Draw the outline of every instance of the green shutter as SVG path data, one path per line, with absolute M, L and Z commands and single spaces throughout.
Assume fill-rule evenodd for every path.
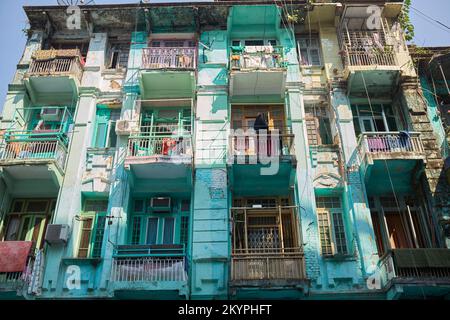
M 101 257 L 103 242 L 104 235 L 106 223 L 106 213 L 97 213 L 93 232 L 92 233 L 91 246 L 92 250 L 91 255 L 92 258 L 99 258 Z
M 98 110 L 97 108 L 96 118 L 96 122 L 94 134 L 94 143 L 93 147 L 99 148 L 103 148 L 107 147 L 106 144 L 108 133 L 109 122 L 111 114 L 111 110 L 103 108 L 99 108 Z

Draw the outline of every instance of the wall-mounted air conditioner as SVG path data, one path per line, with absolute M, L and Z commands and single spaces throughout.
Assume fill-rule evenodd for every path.
M 151 210 L 155 213 L 167 213 L 171 212 L 171 198 L 167 197 L 153 197 L 155 198 L 151 198 Z
M 129 135 L 130 135 L 132 129 L 131 122 L 128 120 L 118 120 L 116 123 L 116 134 L 120 136 Z
M 61 110 L 56 108 L 42 108 L 41 113 L 40 115 L 42 120 L 47 121 L 60 121 L 61 119 Z
M 47 226 L 47 230 L 45 236 L 45 240 L 47 243 L 51 245 L 66 244 L 68 240 L 69 236 L 69 228 L 71 228 L 67 225 L 55 224 L 51 224 Z

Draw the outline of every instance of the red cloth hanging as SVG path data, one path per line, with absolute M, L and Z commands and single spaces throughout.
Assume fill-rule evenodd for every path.
M 29 241 L 5 241 L 0 243 L 0 273 L 13 272 L 21 272 L 25 270 L 30 253 L 33 246 L 33 242 Z

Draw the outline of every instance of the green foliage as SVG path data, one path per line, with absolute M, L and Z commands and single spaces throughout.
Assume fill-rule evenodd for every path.
M 410 19 L 411 0 L 405 0 L 403 6 L 402 11 L 399 17 L 399 22 L 405 34 L 405 38 L 408 42 L 409 41 L 413 40 L 414 36 L 414 27 Z

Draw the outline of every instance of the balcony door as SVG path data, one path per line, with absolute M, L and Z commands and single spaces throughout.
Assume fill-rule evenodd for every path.
M 260 113 L 261 117 L 266 124 L 268 129 L 268 135 L 272 131 L 277 130 L 280 135 L 286 134 L 284 106 L 280 105 L 268 106 L 243 106 L 237 105 L 232 107 L 232 129 L 236 130 L 240 129 L 243 130 L 244 137 L 235 136 L 234 141 L 234 154 L 239 155 L 243 154 L 246 155 L 279 155 L 281 152 L 280 148 L 283 144 L 282 136 L 280 139 L 280 144 L 274 143 L 270 137 L 267 137 L 267 143 L 263 142 L 260 137 L 257 138 L 250 133 L 257 129 L 255 122 Z
M 426 218 L 424 214 L 424 209 L 418 204 L 418 200 L 409 196 L 397 196 L 397 200 L 393 197 L 370 197 L 369 200 L 373 225 L 375 233 L 378 251 L 380 256 L 390 249 L 407 248 L 424 248 L 429 247 L 432 229 L 428 225 Z
M 6 226 L 3 241 L 31 241 L 35 243 L 37 248 L 42 248 L 44 240 L 45 231 L 48 223 L 53 213 L 54 213 L 56 201 L 55 200 L 39 199 L 34 199 L 30 200 L 14 200 L 11 209 L 6 218 Z
M 399 126 L 399 122 L 396 115 L 394 113 L 393 108 L 389 105 L 373 104 L 375 105 L 352 105 L 353 123 L 354 121 L 355 132 L 358 136 L 360 133 L 383 132 L 393 132 L 398 131 Z
M 234 223 L 233 232 L 233 251 L 236 253 L 244 253 L 249 252 L 262 253 L 260 252 L 273 253 L 280 252 L 284 250 L 290 250 L 296 246 L 297 240 L 297 234 L 295 226 L 295 217 L 293 208 L 287 205 L 289 203 L 288 199 L 282 198 L 248 198 L 246 199 L 235 199 L 232 214 Z
M 398 212 L 385 212 L 384 214 L 386 222 L 388 229 L 388 233 L 389 241 L 391 249 L 402 248 L 409 248 L 410 244 L 407 237 L 407 232 L 403 222 L 401 216 Z

